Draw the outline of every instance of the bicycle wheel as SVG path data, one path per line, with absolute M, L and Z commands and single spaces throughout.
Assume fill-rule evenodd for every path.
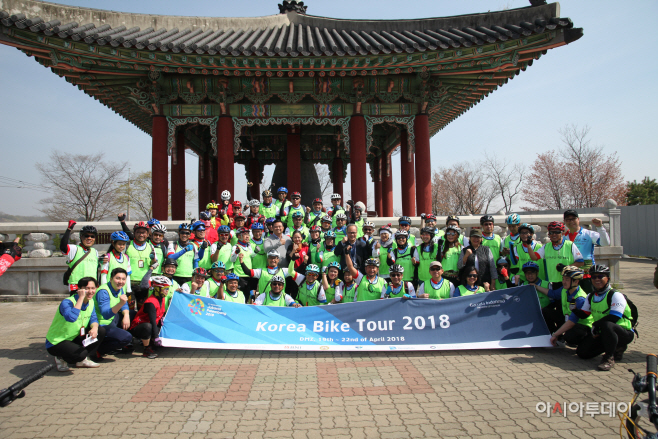
M 626 419 L 625 424 L 626 429 L 629 439 L 653 439 L 658 438 L 658 433 L 649 431 L 645 429 L 649 426 L 653 429 L 648 420 L 648 399 L 639 402 L 635 402 L 631 408 L 630 412 L 630 416 Z

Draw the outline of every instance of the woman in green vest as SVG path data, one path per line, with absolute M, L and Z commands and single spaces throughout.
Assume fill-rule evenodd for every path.
M 498 291 L 516 286 L 514 282 L 516 279 L 510 277 L 510 264 L 506 257 L 501 256 L 496 263 L 497 275 L 492 285 L 494 290 Z
M 213 262 L 210 272 L 210 276 L 208 280 L 210 287 L 210 297 L 215 298 L 219 298 L 219 290 L 223 284 L 223 280 L 225 276 L 225 267 L 223 262 L 219 261 L 214 263 Z
M 390 268 L 387 262 L 389 252 L 395 245 L 390 227 L 391 224 L 381 227 L 378 232 L 380 239 L 373 244 L 372 256 L 380 259 L 380 276 L 388 282 L 390 278 L 389 274 Z
M 191 224 L 183 223 L 179 225 L 178 231 L 179 239 L 175 242 L 170 242 L 167 257 L 176 260 L 178 265 L 174 276 L 174 280 L 181 285 L 191 280 L 192 276 L 192 271 L 196 268 L 195 261 L 197 258 L 197 250 L 195 245 L 190 241 L 191 231 Z
M 417 298 L 432 299 L 436 299 L 440 300 L 444 299 L 448 299 L 455 296 L 455 287 L 451 282 L 446 279 L 442 278 L 443 273 L 442 264 L 438 261 L 434 261 L 430 263 L 429 271 L 431 276 L 431 279 L 422 283 L 419 287 L 417 294 Z
M 233 271 L 240 279 L 240 283 L 239 288 L 244 291 L 248 291 L 256 288 L 256 281 L 249 276 L 249 273 L 253 267 L 252 265 L 253 249 L 250 242 L 250 236 L 249 231 L 246 227 L 241 227 L 235 231 L 238 240 L 232 248 L 230 260 L 234 267 Z M 245 271 L 241 268 L 243 263 L 249 270 Z
M 321 285 L 317 280 L 320 274 L 320 268 L 314 264 L 309 264 L 306 268 L 306 272 L 305 276 L 295 271 L 294 279 L 298 286 L 297 301 L 304 306 L 315 306 L 327 304 L 327 299 L 324 291 Z
M 459 237 L 461 232 L 460 228 L 453 225 L 451 225 L 446 228 L 444 239 L 440 243 L 440 259 L 444 272 L 443 277 L 446 278 L 455 285 L 460 285 L 458 266 L 462 246 L 459 241 Z
M 335 247 L 336 237 L 336 233 L 333 231 L 327 231 L 324 236 L 324 243 L 319 255 L 322 267 L 327 267 L 331 263 L 336 261 L 340 263 L 340 256 L 335 255 L 336 245 Z
M 78 280 L 76 293 L 72 296 L 63 300 L 60 304 L 46 336 L 46 348 L 49 354 L 54 356 L 58 371 L 65 372 L 69 370 L 68 364 L 73 364 L 77 367 L 95 368 L 101 366 L 87 357 L 95 355 L 97 349 L 102 343 L 105 336 L 105 329 L 99 326 L 93 299 L 97 287 L 95 279 L 90 277 L 85 277 Z M 87 339 L 92 342 L 84 346 L 83 341 Z
M 421 230 L 421 236 L 422 244 L 418 247 L 419 253 L 418 280 L 419 285 L 431 279 L 430 266 L 431 262 L 436 261 L 439 255 L 439 247 L 438 243 L 434 243 L 434 231 L 431 227 L 426 227 Z
M 223 300 L 230 302 L 245 304 L 246 302 L 245 294 L 239 289 L 239 278 L 236 274 L 230 273 L 224 277 L 222 282 L 219 287 L 218 294 L 218 299 Z M 224 288 L 224 283 L 226 286 L 226 291 Z
M 343 270 L 343 277 L 342 288 L 334 290 L 336 293 L 334 299 L 331 303 L 333 304 L 354 302 L 356 298 L 356 290 L 358 286 L 355 279 L 353 277 L 349 267 L 345 267 Z M 340 265 L 339 261 L 337 265 Z
M 334 261 L 326 267 L 322 269 L 322 287 L 328 303 L 338 303 L 342 297 L 342 293 L 343 281 L 339 280 L 340 268 L 340 262 Z
M 404 275 L 403 280 L 407 282 L 417 282 L 417 276 L 416 269 L 419 260 L 419 256 L 416 247 L 410 244 L 408 240 L 410 234 L 406 231 L 400 230 L 395 235 L 396 246 L 388 253 L 387 263 L 390 267 L 395 264 L 401 265 L 404 269 Z
M 322 266 L 320 259 L 320 253 L 322 250 L 322 234 L 320 226 L 314 225 L 309 230 L 309 238 L 308 242 L 310 254 L 309 257 L 309 263 L 311 263 Z
M 476 294 L 484 293 L 485 291 L 484 287 L 479 286 L 480 282 L 480 277 L 477 270 L 474 266 L 468 266 L 463 269 L 463 273 L 461 283 L 455 292 L 455 297 L 466 296 Z
M 302 306 L 294 300 L 291 296 L 283 292 L 284 284 L 284 279 L 281 275 L 276 275 L 271 278 L 269 285 L 269 290 L 257 296 L 254 302 L 255 305 L 274 306 L 289 306 L 297 308 Z
M 131 292 L 130 283 L 131 266 L 129 257 L 125 253 L 127 243 L 131 240 L 126 233 L 121 231 L 111 233 L 111 243 L 106 255 L 108 260 L 101 266 L 101 285 L 108 283 L 107 275 L 112 272 L 115 268 L 121 268 L 125 270 L 127 274 L 127 282 L 125 292 L 129 297 Z

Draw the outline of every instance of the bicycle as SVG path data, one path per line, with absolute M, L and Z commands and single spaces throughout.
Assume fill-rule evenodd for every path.
M 54 368 L 54 364 L 49 364 L 28 377 L 21 380 L 7 388 L 0 390 L 0 407 L 6 407 L 18 398 L 23 398 L 25 394 L 24 388 L 35 381 L 43 377 L 47 373 Z
M 646 360 L 646 375 L 644 376 L 629 369 L 634 375 L 632 383 L 635 393 L 628 410 L 624 413 L 619 415 L 621 420 L 620 433 L 620 437 L 623 437 L 623 428 L 627 432 L 629 439 L 658 439 L 658 407 L 656 399 L 656 392 L 658 357 L 654 354 L 648 354 Z M 639 425 L 640 418 L 647 418 L 654 426 L 657 432 L 650 432 Z M 648 393 L 648 399 L 637 402 L 639 395 L 646 392 Z

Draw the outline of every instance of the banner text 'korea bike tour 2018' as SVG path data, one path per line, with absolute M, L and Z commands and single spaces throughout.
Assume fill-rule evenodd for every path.
M 270 350 L 327 350 L 342 351 L 365 350 L 447 350 L 540 347 L 550 347 L 550 334 L 542 316 L 534 286 L 524 286 L 505 290 L 444 300 L 416 299 L 394 299 L 300 308 L 245 305 L 175 292 L 160 335 L 164 346 L 192 348 Z

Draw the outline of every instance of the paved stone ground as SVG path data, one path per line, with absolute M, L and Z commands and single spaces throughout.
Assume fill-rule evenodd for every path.
M 573 414 L 549 417 L 536 411 L 536 403 L 629 401 L 631 394 L 629 367 L 644 372 L 644 354 L 657 351 L 657 318 L 658 292 L 651 283 L 655 263 L 626 261 L 621 264 L 626 293 L 641 309 L 640 338 L 628 348 L 624 361 L 608 373 L 595 371 L 598 360 L 580 361 L 571 349 L 522 349 L 442 352 L 330 353 L 225 351 L 166 349 L 159 359 L 149 360 L 138 356 L 110 358 L 97 370 L 78 369 L 68 373 L 52 372 L 29 387 L 26 398 L 0 410 L 0 438 L 114 437 L 129 438 L 251 438 L 380 437 L 384 438 L 427 437 L 601 438 L 618 436 L 619 420 L 605 415 L 579 417 Z M 53 360 L 44 349 L 44 338 L 56 305 L 52 303 L 2 303 L 0 309 L 0 387 L 12 384 Z

